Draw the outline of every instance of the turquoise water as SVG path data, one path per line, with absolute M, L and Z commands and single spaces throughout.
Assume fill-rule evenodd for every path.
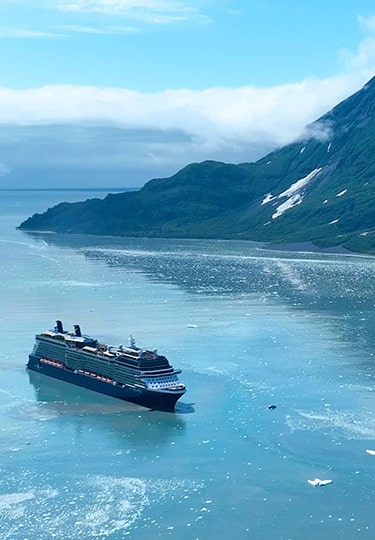
M 371 257 L 284 253 L 261 250 L 255 243 L 102 238 L 25 233 L 14 229 L 25 217 L 63 200 L 77 200 L 89 197 L 90 193 L 54 192 L 0 192 L 0 283 L 2 348 L 0 352 L 1 383 L 0 388 L 0 538 L 15 540 L 85 539 L 107 538 L 207 540 L 221 538 L 267 540 L 328 540 L 374 539 L 375 519 L 373 515 L 375 458 L 365 451 L 375 448 L 374 350 L 375 342 L 375 260 Z M 25 366 L 36 332 L 52 327 L 58 317 L 69 327 L 78 322 L 84 331 L 110 343 L 126 342 L 131 332 L 139 345 L 161 350 L 182 373 L 180 378 L 188 388 L 175 414 L 151 411 L 26 371 Z M 330 486 L 313 488 L 306 481 L 315 477 L 334 480 Z

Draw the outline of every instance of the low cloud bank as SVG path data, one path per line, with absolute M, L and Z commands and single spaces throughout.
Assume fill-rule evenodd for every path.
M 198 91 L 186 89 L 172 90 L 156 93 L 141 93 L 125 89 L 76 86 L 52 86 L 23 90 L 0 88 L 0 160 L 2 164 L 0 187 L 6 187 L 7 177 L 17 176 L 17 170 L 40 170 L 39 181 L 33 174 L 26 179 L 21 175 L 17 182 L 27 181 L 40 188 L 44 182 L 44 174 L 59 184 L 59 171 L 66 170 L 61 179 L 67 183 L 67 170 L 81 170 L 82 184 L 137 186 L 156 176 L 168 176 L 190 162 L 211 159 L 233 162 L 254 161 L 274 149 L 306 135 L 305 127 L 364 85 L 371 76 L 370 71 L 362 70 L 323 80 L 314 79 L 270 88 L 243 87 L 239 88 L 210 88 Z M 329 137 L 330 131 L 323 132 L 309 131 L 310 136 Z

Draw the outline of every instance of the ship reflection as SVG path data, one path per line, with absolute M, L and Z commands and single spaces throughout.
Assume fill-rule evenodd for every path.
M 115 434 L 135 446 L 141 446 L 150 444 L 161 443 L 173 436 L 181 435 L 185 428 L 185 422 L 178 414 L 195 410 L 188 404 L 180 403 L 175 413 L 156 411 L 128 402 L 114 398 L 54 379 L 27 369 L 30 384 L 33 386 L 39 410 L 33 412 L 33 417 L 37 416 L 51 418 L 55 421 L 74 423 L 78 431 L 86 429 L 88 423 L 106 432 Z

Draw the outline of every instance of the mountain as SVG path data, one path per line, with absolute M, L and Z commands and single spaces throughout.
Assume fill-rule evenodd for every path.
M 353 251 L 375 253 L 375 87 L 375 76 L 358 92 L 344 101 L 306 128 L 304 139 L 273 152 L 256 162 L 236 165 L 212 161 L 190 164 L 169 178 L 151 180 L 139 191 L 108 195 L 104 200 L 94 199 L 78 203 L 62 203 L 41 214 L 36 214 L 22 223 L 19 228 L 26 230 L 47 230 L 66 233 L 131 236 L 242 239 L 281 244 L 288 243 L 311 242 L 320 247 L 343 247 Z

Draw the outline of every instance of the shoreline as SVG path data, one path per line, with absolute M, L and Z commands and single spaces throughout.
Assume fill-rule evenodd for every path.
M 54 235 L 95 237 L 102 238 L 138 238 L 161 239 L 195 241 L 199 240 L 206 241 L 238 242 L 237 241 L 250 243 L 256 245 L 256 249 L 267 251 L 297 253 L 308 253 L 333 255 L 370 257 L 375 258 L 374 254 L 363 252 L 356 252 L 340 246 L 325 248 L 320 248 L 310 241 L 289 243 L 275 244 L 262 242 L 251 240 L 204 238 L 164 237 L 151 237 L 123 236 L 106 234 L 106 235 L 82 233 L 63 233 L 49 230 L 25 229 L 20 224 L 16 229 L 26 233 L 37 234 L 49 234 Z
M 317 246 L 311 242 L 294 242 L 296 243 L 274 244 L 264 244 L 263 249 L 273 251 L 290 252 L 295 253 L 299 252 L 304 253 L 308 253 L 342 255 L 373 257 L 373 255 L 365 253 L 351 251 L 345 248 L 340 246 L 328 248 L 321 248 Z

